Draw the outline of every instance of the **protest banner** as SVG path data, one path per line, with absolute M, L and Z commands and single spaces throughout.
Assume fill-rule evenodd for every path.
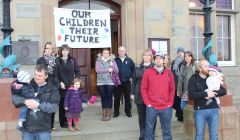
M 55 28 L 55 36 L 56 44 L 59 48 L 62 44 L 67 44 L 72 48 L 104 48 L 111 47 L 111 40 L 110 15 L 110 11 L 108 10 L 82 10 L 72 9 L 58 8 L 54 8 Z

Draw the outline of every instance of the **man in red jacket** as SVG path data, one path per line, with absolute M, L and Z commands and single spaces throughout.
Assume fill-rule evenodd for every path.
M 141 86 L 141 89 L 143 100 L 147 107 L 146 112 L 146 122 L 145 134 L 144 139 L 149 140 L 153 140 L 155 139 L 153 135 L 154 133 L 154 125 L 158 116 L 159 116 L 162 130 L 163 140 L 172 140 L 171 129 L 172 108 L 174 97 L 175 87 L 173 74 L 170 70 L 163 66 L 164 56 L 164 54 L 158 52 L 154 56 L 154 67 L 147 69 L 144 73 Z

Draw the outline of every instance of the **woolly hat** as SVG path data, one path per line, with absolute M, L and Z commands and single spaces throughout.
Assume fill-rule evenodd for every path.
M 149 50 L 150 50 L 153 56 L 157 53 L 156 52 L 154 49 L 150 48 Z
M 209 66 L 208 72 L 209 71 L 219 72 L 218 71 L 218 67 L 216 66 Z
M 154 59 L 158 56 L 159 56 L 164 59 L 165 57 L 165 55 L 164 54 L 160 52 L 156 52 L 155 56 L 154 54 Z
M 177 52 L 178 54 L 181 50 L 181 52 L 185 52 L 185 49 L 181 47 L 179 47 L 177 48 Z
M 30 74 L 24 71 L 20 71 L 19 73 L 18 71 L 17 77 L 18 81 L 24 83 L 28 83 L 30 78 Z

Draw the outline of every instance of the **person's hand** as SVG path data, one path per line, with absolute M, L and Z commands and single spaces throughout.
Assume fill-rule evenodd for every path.
M 180 97 L 180 93 L 178 91 L 176 95 L 179 97 Z
M 130 97 L 134 102 L 135 95 L 131 95 Z
M 109 68 L 109 72 L 113 72 L 113 68 Z
M 215 92 L 211 91 L 206 92 L 208 93 L 208 98 L 211 98 L 215 97 Z
M 213 92 L 215 96 L 215 97 L 219 94 L 217 92 Z
M 66 110 L 68 110 L 68 107 L 63 108 Z
M 12 87 L 14 87 L 16 89 L 20 89 L 24 86 L 21 84 L 17 84 L 15 81 L 13 84 L 12 82 Z
M 152 105 L 150 104 L 148 105 L 146 106 L 148 107 L 152 107 Z
M 112 61 L 108 64 L 111 66 L 113 66 L 113 62 Z
M 88 100 L 87 105 L 87 106 L 91 106 L 92 105 Z
M 38 108 L 39 104 L 40 103 L 32 99 L 27 99 L 27 101 L 26 99 L 24 103 L 28 108 L 33 110 Z
M 66 89 L 65 84 L 62 82 L 60 82 L 60 85 L 62 89 Z

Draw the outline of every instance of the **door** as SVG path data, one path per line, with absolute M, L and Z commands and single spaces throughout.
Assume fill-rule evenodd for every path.
M 80 72 L 80 77 L 82 81 L 83 81 L 85 85 L 84 87 L 85 91 L 89 94 L 89 91 L 91 91 L 91 80 L 89 76 L 90 74 L 91 63 L 90 58 L 90 49 L 73 49 L 71 50 L 71 54 L 75 59 L 76 57 L 76 60 L 79 66 Z
M 93 10 L 110 9 L 111 13 L 111 30 L 112 34 L 111 35 L 112 41 L 112 45 L 111 52 L 116 55 L 117 53 L 117 48 L 121 43 L 120 21 L 121 5 L 110 0 L 105 1 L 101 0 L 77 0 L 79 1 L 73 0 L 63 0 L 59 1 L 59 7 L 63 8 L 78 9 L 86 10 L 90 9 Z M 96 85 L 96 79 L 95 64 L 97 53 L 102 50 L 100 49 L 72 49 L 71 52 L 72 56 L 77 59 L 76 60 L 79 66 L 80 70 L 80 77 L 83 81 L 85 84 L 85 91 L 89 94 L 97 94 Z M 114 32 L 112 27 L 112 26 L 114 26 Z

